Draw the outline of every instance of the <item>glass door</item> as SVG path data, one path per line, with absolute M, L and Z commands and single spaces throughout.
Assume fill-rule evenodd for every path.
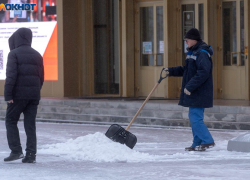
M 94 95 L 119 95 L 119 72 L 120 74 L 119 67 L 120 69 L 119 62 L 119 19 L 118 21 L 119 15 L 119 1 L 115 0 L 105 0 L 107 1 L 99 0 L 93 0 L 93 19 L 94 41 L 93 39 L 94 45 Z
M 161 6 L 151 6 L 149 7 L 140 7 L 140 51 L 141 49 L 140 58 L 141 62 L 140 65 L 143 66 L 163 66 L 164 45 L 163 34 L 163 7 Z M 156 22 L 154 22 L 154 19 L 156 19 Z
M 157 82 L 159 78 L 160 72 L 164 65 L 164 38 L 163 3 L 151 3 L 138 3 L 137 7 L 136 18 L 136 50 L 137 48 L 136 55 L 136 96 L 147 96 Z M 164 97 L 165 93 L 164 92 L 164 86 L 159 86 L 152 95 L 152 97 Z
M 222 81 L 222 97 L 225 99 L 244 99 L 246 86 L 245 85 L 245 64 L 244 43 L 245 45 L 244 36 L 245 31 L 244 24 L 244 0 L 234 0 L 230 1 L 228 0 L 222 2 L 222 26 L 223 48 L 223 58 Z
M 181 29 L 180 38 L 177 39 L 179 49 L 181 50 L 177 52 L 177 57 L 178 61 L 177 66 L 181 66 L 185 65 L 185 62 L 187 50 L 186 51 L 187 46 L 184 40 L 184 38 L 187 32 L 192 28 L 196 28 L 200 31 L 201 37 L 204 42 L 207 42 L 208 38 L 207 27 L 208 27 L 207 22 L 207 0 L 181 0 L 180 3 L 180 22 L 177 29 Z M 177 78 L 178 90 L 177 97 L 179 97 L 181 89 L 182 79 L 183 78 Z
M 184 38 L 187 32 L 192 28 L 197 28 L 200 32 L 201 37 L 203 41 L 207 42 L 207 32 L 205 27 L 207 27 L 207 25 L 204 20 L 206 14 L 205 10 L 204 5 L 206 5 L 206 1 L 202 0 L 191 0 L 191 1 L 189 1 L 185 0 L 181 1 L 181 12 L 182 36 L 181 34 L 182 40 L 182 64 L 183 66 L 186 58 L 187 49 L 186 51 L 187 46 L 184 40 Z

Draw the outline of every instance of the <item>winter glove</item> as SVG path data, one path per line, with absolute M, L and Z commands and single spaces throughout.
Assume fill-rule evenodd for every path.
M 169 75 L 169 71 L 168 68 L 164 68 L 164 73 L 165 71 L 166 75 Z
M 9 103 L 14 103 L 13 100 L 9 100 L 11 101 L 6 101 Z
M 184 91 L 185 94 L 190 95 L 192 94 L 185 88 Z

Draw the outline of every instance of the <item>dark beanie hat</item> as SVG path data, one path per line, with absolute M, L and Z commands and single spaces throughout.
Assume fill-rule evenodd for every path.
M 199 41 L 201 40 L 201 37 L 198 29 L 194 28 L 191 29 L 186 33 L 185 38 Z

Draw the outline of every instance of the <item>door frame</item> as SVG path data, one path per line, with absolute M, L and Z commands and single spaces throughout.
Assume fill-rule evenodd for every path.
M 217 4 L 218 8 L 217 29 L 218 35 L 217 33 L 218 41 L 217 47 L 218 51 L 217 58 L 218 63 L 217 80 L 218 94 L 217 98 L 219 99 L 223 99 L 223 91 L 222 87 L 223 75 L 222 71 L 225 67 L 226 69 L 228 68 L 223 66 L 223 35 L 222 37 L 223 30 L 222 23 L 223 19 L 222 4 L 224 2 L 230 2 L 235 1 L 237 2 L 242 0 L 219 0 Z M 244 43 L 244 47 L 248 49 L 249 40 L 248 29 L 249 17 L 248 19 L 249 14 L 248 11 L 250 3 L 248 0 L 243 0 L 244 2 L 244 39 L 245 39 Z M 250 96 L 249 79 L 250 79 L 249 74 L 249 70 L 248 53 L 247 55 L 245 51 L 246 56 L 245 57 L 245 84 L 244 88 L 246 88 L 245 90 L 245 94 L 243 98 L 245 100 L 249 100 Z M 237 17 L 236 15 L 236 23 L 239 28 L 240 24 L 240 18 L 239 13 L 240 7 L 236 4 L 236 7 L 238 10 L 236 10 Z M 237 38 L 240 37 L 240 33 L 237 29 Z M 237 48 L 240 47 L 240 41 L 238 41 L 237 44 Z
M 163 63 L 163 67 L 165 67 L 167 66 L 167 62 L 166 57 L 167 50 L 166 46 L 167 42 L 166 35 L 167 37 L 166 22 L 166 9 L 167 11 L 166 4 L 168 3 L 164 2 L 167 0 L 161 1 L 152 0 L 150 1 L 140 0 L 136 0 L 135 3 L 135 97 L 139 97 L 140 90 L 139 83 L 141 79 L 140 72 L 140 67 L 141 69 L 140 62 L 140 52 L 141 54 L 140 45 L 140 10 L 139 12 L 140 7 L 148 7 L 153 6 L 154 8 L 157 6 L 162 6 L 163 8 L 163 30 L 164 48 Z M 155 26 L 156 21 L 156 17 L 154 15 L 154 37 L 156 37 L 156 24 Z M 164 86 L 165 90 L 166 88 L 167 81 L 162 81 L 160 86 Z M 164 98 L 168 97 L 167 96 L 167 91 L 168 90 L 164 91 Z M 154 45 L 154 50 L 158 49 L 156 48 L 157 44 L 155 42 Z M 151 69 L 152 67 L 150 66 L 148 67 L 144 67 L 144 69 Z M 155 69 L 155 75 L 156 73 L 157 69 L 156 71 Z M 153 66 L 156 67 L 158 66 Z

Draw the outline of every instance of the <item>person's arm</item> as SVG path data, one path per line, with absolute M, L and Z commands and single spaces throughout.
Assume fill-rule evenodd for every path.
M 17 59 L 15 55 L 15 54 L 10 52 L 8 55 L 7 66 L 6 73 L 5 88 L 4 93 L 5 101 L 11 102 L 9 101 L 13 100 L 13 89 L 15 85 L 17 77 L 18 72 L 17 67 Z
M 178 67 L 173 67 L 167 68 L 169 72 L 169 76 L 183 76 L 184 70 L 185 70 L 185 66 L 176 66 Z
M 196 62 L 197 68 L 197 72 L 194 77 L 192 77 L 190 81 L 187 83 L 185 88 L 191 93 L 205 82 L 209 77 L 212 66 L 212 64 L 208 56 L 205 52 L 201 52 L 201 53 L 197 59 Z
M 40 78 L 41 84 L 41 88 L 42 88 L 44 81 L 44 71 L 43 58 L 42 59 L 42 73 Z

